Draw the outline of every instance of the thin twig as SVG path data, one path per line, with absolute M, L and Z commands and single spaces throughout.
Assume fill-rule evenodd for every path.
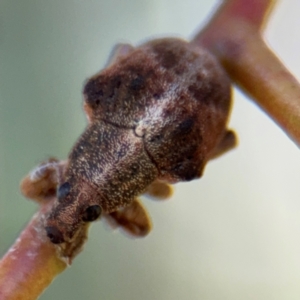
M 34 215 L 32 219 L 23 231 L 19 237 L 0 262 L 0 299 L 11 300 L 33 300 L 37 298 L 53 280 L 54 278 L 66 268 L 67 264 L 59 258 L 56 248 L 49 240 L 46 236 L 42 221 L 46 213 L 51 209 L 53 200 L 48 203 L 40 206 L 40 210 Z
M 266 17 L 273 7 L 276 1 L 268 0 L 229 0 L 223 4 L 206 27 L 194 38 L 193 43 L 205 47 L 215 54 L 223 64 L 232 79 L 262 107 L 295 142 L 299 147 L 300 143 L 300 84 L 266 45 L 260 33 Z

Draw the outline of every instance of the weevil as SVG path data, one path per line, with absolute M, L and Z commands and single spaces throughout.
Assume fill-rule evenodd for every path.
M 150 221 L 138 197 L 145 192 L 161 198 L 169 195 L 170 191 L 168 184 L 183 181 L 188 181 L 201 177 L 205 166 L 208 161 L 232 148 L 236 141 L 234 132 L 227 129 L 227 125 L 231 102 L 231 91 L 229 79 L 215 58 L 205 50 L 183 40 L 172 38 L 165 38 L 147 42 L 136 48 L 129 45 L 120 45 L 116 47 L 107 66 L 86 82 L 83 90 L 84 108 L 88 121 L 87 127 L 74 146 L 65 162 L 51 159 L 37 167 L 22 184 L 23 193 L 28 197 L 38 199 L 57 194 L 57 199 L 52 210 L 45 220 L 45 230 L 52 243 L 59 244 L 72 241 L 83 224 L 97 220 L 101 215 L 111 223 L 117 224 L 134 236 L 144 236 L 150 231 Z

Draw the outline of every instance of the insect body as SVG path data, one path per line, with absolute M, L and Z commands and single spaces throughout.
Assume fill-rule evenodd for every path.
M 122 224 L 133 234 L 142 235 L 147 233 L 147 217 L 141 215 L 142 207 L 135 199 L 150 186 L 159 181 L 173 183 L 180 181 L 188 181 L 200 177 L 208 160 L 232 147 L 235 142 L 234 133 L 225 129 L 230 109 L 230 86 L 228 78 L 216 60 L 207 52 L 179 39 L 163 39 L 147 42 L 136 49 L 127 45 L 118 47 L 112 62 L 103 70 L 87 81 L 84 90 L 84 107 L 90 123 L 71 151 L 68 160 L 55 170 L 56 179 L 52 180 L 57 188 L 57 203 L 45 222 L 47 234 L 53 243 L 59 243 L 71 241 L 82 224 L 96 219 L 102 214 L 113 219 Z M 144 222 L 144 230 L 138 226 Z

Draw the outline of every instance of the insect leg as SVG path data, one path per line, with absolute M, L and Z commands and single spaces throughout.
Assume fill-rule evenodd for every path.
M 151 222 L 147 212 L 138 199 L 135 199 L 131 204 L 127 206 L 109 214 L 103 216 L 109 225 L 113 228 L 120 228 L 131 237 L 141 237 L 145 236 L 150 232 L 151 228 Z
M 54 158 L 51 158 L 46 161 L 40 164 L 27 175 L 22 181 L 20 186 L 22 194 L 26 197 L 32 199 L 36 200 L 39 202 L 45 199 L 45 198 L 55 196 L 56 192 L 57 185 L 62 181 L 61 179 L 66 165 L 66 161 L 60 161 Z
M 227 130 L 224 135 L 224 136 L 218 145 L 213 151 L 210 157 L 210 159 L 218 158 L 218 157 L 232 149 L 237 146 L 237 137 L 234 131 L 230 130 Z
M 132 45 L 128 44 L 123 44 L 119 43 L 121 44 L 116 44 L 113 48 L 107 62 L 105 66 L 105 68 L 110 66 L 111 65 L 116 62 L 116 60 L 124 56 L 125 56 L 133 50 L 134 48 Z
M 154 182 L 149 185 L 144 193 L 145 196 L 148 196 L 157 200 L 164 200 L 171 197 L 173 193 L 173 189 L 171 185 L 165 182 L 157 180 L 154 181 Z

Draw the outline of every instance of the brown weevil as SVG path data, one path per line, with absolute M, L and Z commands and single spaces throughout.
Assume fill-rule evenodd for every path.
M 159 197 L 169 196 L 168 183 L 175 183 L 179 181 L 188 181 L 201 177 L 204 167 L 208 161 L 232 148 L 235 144 L 235 134 L 226 128 L 231 102 L 231 92 L 229 80 L 216 59 L 205 50 L 180 39 L 170 38 L 150 41 L 136 48 L 126 45 L 121 45 L 116 48 L 108 65 L 100 72 L 87 81 L 83 90 L 84 98 L 84 107 L 89 123 L 87 127 L 71 151 L 66 161 L 59 161 L 52 159 L 42 164 L 27 177 L 22 186 L 23 193 L 30 198 L 42 198 L 56 193 L 57 199 L 53 208 L 45 221 L 45 229 L 50 240 L 56 244 L 72 241 L 83 224 L 96 220 L 101 215 L 111 223 L 120 226 L 132 235 L 139 236 L 146 235 L 150 229 L 150 222 L 144 209 L 136 197 L 146 192 Z

